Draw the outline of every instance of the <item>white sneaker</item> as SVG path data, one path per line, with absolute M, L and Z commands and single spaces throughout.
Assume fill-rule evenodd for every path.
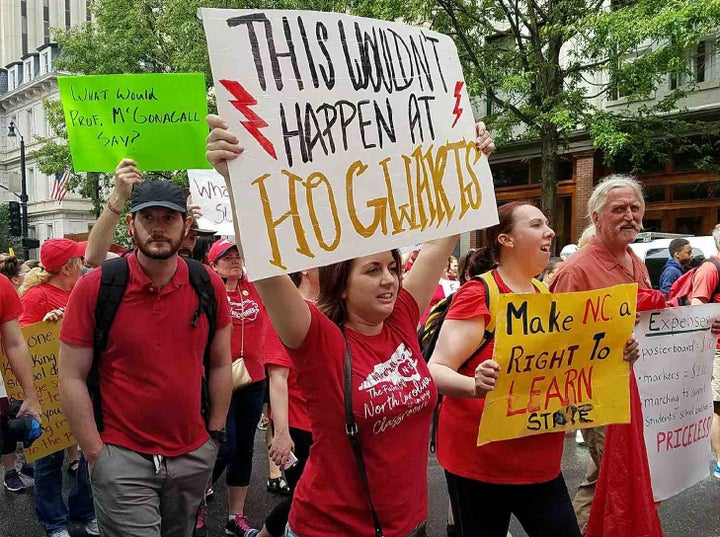
M 578 445 L 585 445 L 584 437 L 583 437 L 581 429 L 576 431 L 576 436 L 575 440 Z
M 94 518 L 89 521 L 85 523 L 84 527 L 87 534 L 93 536 L 99 536 L 100 534 L 99 526 L 96 518 Z
M 52 533 L 51 533 L 49 537 L 70 537 L 70 535 L 67 530 L 68 529 L 59 529 L 61 530 L 56 530 Z

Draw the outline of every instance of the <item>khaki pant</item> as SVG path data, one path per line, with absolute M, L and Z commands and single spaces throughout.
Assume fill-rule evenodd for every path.
M 107 443 L 89 471 L 97 518 L 103 537 L 190 537 L 193 533 L 196 513 L 210 478 L 218 449 L 218 444 L 211 439 L 195 450 L 182 456 L 165 458 L 157 469 L 152 459 L 127 449 Z
M 585 479 L 579 486 L 575 497 L 573 501 L 573 506 L 581 532 L 585 534 L 586 527 L 589 519 L 590 510 L 594 495 L 605 442 L 605 427 L 596 427 L 582 430 L 584 440 L 590 451 L 590 456 Z

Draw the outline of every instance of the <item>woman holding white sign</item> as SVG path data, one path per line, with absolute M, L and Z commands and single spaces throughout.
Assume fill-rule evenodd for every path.
M 316 306 L 306 303 L 288 276 L 275 276 L 256 283 L 276 331 L 291 356 L 301 390 L 306 397 L 315 441 L 304 473 L 297 486 L 286 533 L 288 537 L 322 537 L 340 535 L 400 537 L 425 535 L 427 512 L 427 472 L 429 427 L 437 392 L 420 352 L 415 330 L 421 313 L 427 306 L 457 239 L 453 237 L 427 242 L 404 281 L 399 251 L 393 250 L 338 263 L 320 269 L 320 290 Z M 229 126 L 216 116 L 209 116 L 208 159 L 229 182 L 227 159 L 237 158 L 242 151 L 238 138 L 226 130 Z M 482 124 L 477 125 L 477 149 L 495 149 Z
M 477 432 L 479 419 L 483 412 L 485 394 L 494 389 L 500 370 L 498 363 L 493 360 L 494 330 L 489 326 L 495 314 L 489 283 L 473 280 L 464 285 L 457 291 L 441 329 L 429 366 L 440 391 L 446 396 L 440 410 L 437 438 L 437 456 L 446 473 L 455 523 L 462 537 L 503 537 L 507 534 L 511 513 L 516 516 L 530 537 L 577 537 L 581 535 L 561 470 L 564 431 L 493 442 L 477 447 Z M 526 202 L 512 202 L 499 207 L 499 224 L 487 230 L 488 247 L 497 266 L 489 275 L 497 293 L 527 293 L 548 292 L 546 287 L 534 278 L 548 263 L 554 233 L 540 209 Z M 631 338 L 625 350 L 626 360 L 637 357 L 637 343 Z

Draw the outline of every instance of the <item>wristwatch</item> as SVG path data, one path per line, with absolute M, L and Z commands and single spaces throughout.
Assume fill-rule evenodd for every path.
M 227 441 L 227 433 L 225 428 L 218 430 L 209 430 L 208 432 L 211 438 L 216 441 L 222 444 Z

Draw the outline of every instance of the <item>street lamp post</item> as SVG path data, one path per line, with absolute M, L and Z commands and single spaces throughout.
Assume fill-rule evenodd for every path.
M 19 128 L 11 121 L 8 128 L 8 137 L 19 137 L 20 141 L 20 157 L 21 179 L 21 193 L 20 198 L 22 214 L 22 243 L 24 251 L 24 256 L 26 260 L 28 256 L 27 240 L 28 238 L 28 199 L 27 190 L 26 167 L 26 161 L 24 137 Z

